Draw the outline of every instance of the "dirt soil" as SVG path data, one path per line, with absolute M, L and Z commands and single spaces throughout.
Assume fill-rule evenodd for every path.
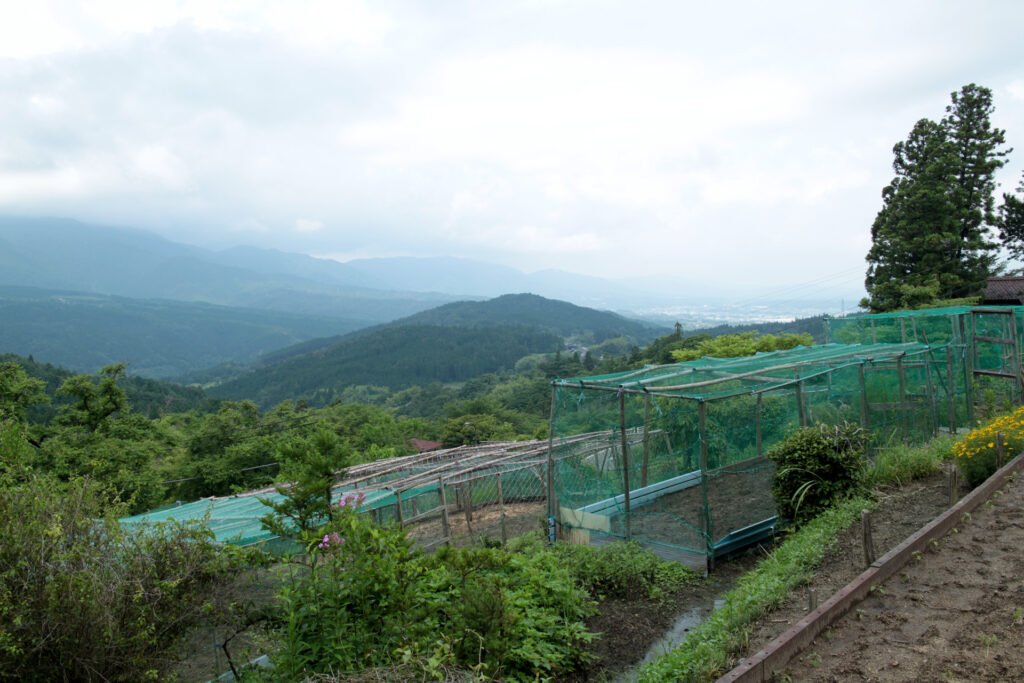
M 1024 680 L 1024 478 L 1019 476 L 957 524 L 957 528 L 916 558 L 824 633 L 777 678 L 798 681 L 1001 681 Z
M 737 579 L 752 569 L 767 552 L 767 548 L 757 547 L 738 557 L 718 564 L 707 580 L 698 586 L 685 589 L 665 603 L 607 600 L 601 606 L 601 613 L 588 622 L 589 629 L 604 633 L 590 648 L 596 659 L 585 674 L 573 680 L 605 681 L 629 672 L 674 622 L 676 617 L 707 606 L 734 586 Z M 880 556 L 925 525 L 948 506 L 947 475 L 943 473 L 900 487 L 878 493 L 878 507 L 872 512 L 872 527 L 876 556 Z M 864 564 L 861 528 L 858 522 L 841 535 L 837 545 L 826 557 L 808 587 L 814 587 L 821 603 L 862 572 Z M 808 592 L 802 589 L 793 593 L 788 600 L 753 625 L 749 638 L 750 648 L 742 656 L 752 655 L 807 614 Z

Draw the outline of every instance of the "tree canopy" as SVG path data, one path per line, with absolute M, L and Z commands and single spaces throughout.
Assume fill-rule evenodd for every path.
M 893 149 L 895 178 L 882 190 L 883 205 L 872 226 L 872 246 L 867 255 L 868 268 L 865 283 L 869 296 L 860 303 L 874 313 L 918 306 L 937 300 L 969 296 L 981 290 L 987 277 L 995 272 L 998 244 L 991 233 L 999 222 L 995 209 L 995 173 L 1006 164 L 1005 131 L 991 126 L 990 117 L 994 110 L 991 90 L 971 83 L 951 94 L 951 104 L 946 107 L 946 116 L 937 122 L 924 118 L 917 122 L 905 141 L 898 142 Z

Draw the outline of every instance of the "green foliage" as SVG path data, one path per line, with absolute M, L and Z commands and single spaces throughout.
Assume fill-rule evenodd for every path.
M 280 537 L 296 538 L 304 548 L 312 540 L 311 534 L 333 518 L 334 507 L 331 500 L 331 488 L 337 479 L 344 475 L 344 468 L 351 460 L 351 450 L 334 432 L 321 428 L 311 438 L 279 444 L 279 457 L 286 463 L 280 478 L 285 482 L 275 486 L 276 491 L 284 497 L 279 501 L 266 498 L 259 499 L 273 511 L 260 518 L 263 527 Z
M 766 457 L 777 465 L 772 482 L 772 492 L 781 517 L 800 523 L 818 514 L 843 497 L 860 492 L 864 487 L 866 462 L 864 450 L 867 433 L 858 426 L 848 423 L 840 425 L 826 425 L 796 429 L 766 453 Z
M 926 477 L 939 470 L 940 464 L 952 457 L 952 448 L 956 438 L 951 435 L 937 437 L 924 444 L 914 446 L 898 443 L 886 447 L 876 454 L 873 462 L 867 472 L 867 485 L 872 488 L 883 486 L 903 486 L 914 480 Z
M 1005 131 L 991 126 L 990 117 L 994 110 L 991 90 L 971 83 L 952 93 L 946 116 L 938 123 L 924 118 L 917 122 L 906 141 L 895 144 L 893 167 L 897 177 L 883 190 L 883 205 L 871 229 L 873 244 L 867 256 L 868 266 L 865 285 L 870 296 L 861 303 L 873 313 L 915 307 L 940 299 L 970 296 L 978 292 L 995 266 L 997 244 L 987 236 L 997 222 L 994 210 L 995 172 L 1006 164 Z
M 1 361 L 0 366 L 0 420 L 9 419 L 24 420 L 29 406 L 48 400 L 44 392 L 45 383 L 26 374 L 19 364 L 13 361 Z
M 690 569 L 679 563 L 662 560 L 636 542 L 618 542 L 599 547 L 582 545 L 556 544 L 549 550 L 559 557 L 564 566 L 568 567 L 579 584 L 598 600 L 610 597 L 630 599 L 660 599 L 677 590 L 696 581 L 696 576 Z
M 30 476 L 6 487 L 0 499 L 0 647 L 0 680 L 97 680 L 120 681 L 162 680 L 171 661 L 169 649 L 178 635 L 203 612 L 211 592 L 239 561 L 237 555 L 213 544 L 210 532 L 198 527 L 168 526 L 132 534 L 118 525 L 115 516 L 119 508 L 105 509 L 100 487 L 83 479 L 64 485 L 46 476 Z
M 983 482 L 997 470 L 998 435 L 1002 431 L 1005 447 L 1005 459 L 1004 464 L 1024 451 L 1024 406 L 1010 413 L 999 417 L 962 436 L 953 446 L 952 451 L 959 469 L 968 483 L 973 487 Z
M 447 420 L 442 435 L 442 441 L 445 448 L 463 445 L 473 445 L 488 441 L 502 441 L 515 440 L 516 432 L 512 424 L 505 422 L 490 414 L 466 414 Z
M 1017 195 L 1007 193 L 1003 193 L 1003 203 L 1000 207 L 999 212 L 998 226 L 1002 243 L 1015 260 L 1024 260 L 1024 173 L 1016 189 Z
M 712 681 L 729 668 L 733 656 L 746 646 L 748 639 L 748 625 L 760 616 L 781 604 L 794 588 L 806 582 L 829 548 L 835 544 L 841 531 L 849 527 L 864 509 L 873 507 L 872 501 L 855 497 L 829 509 L 805 524 L 776 549 L 751 572 L 741 577 L 736 586 L 722 597 L 723 605 L 688 634 L 684 641 L 675 649 L 643 667 L 637 679 L 644 682 L 677 681 Z
M 584 660 L 583 645 L 592 638 L 582 622 L 593 611 L 592 602 L 576 584 L 563 562 L 534 539 L 521 540 L 515 551 L 501 548 L 441 548 L 433 557 L 425 557 L 397 527 L 381 527 L 356 512 L 359 500 L 349 497 L 336 511 L 333 522 L 319 531 L 307 566 L 296 566 L 284 580 L 279 596 L 283 607 L 281 630 L 282 648 L 274 657 L 274 677 L 292 681 L 314 673 L 345 672 L 398 665 L 412 660 L 454 664 L 490 677 L 508 680 L 534 680 L 573 672 Z
M 338 398 L 348 385 L 377 385 L 398 389 L 435 382 L 462 382 L 484 373 L 508 370 L 521 358 L 533 353 L 554 351 L 562 344 L 557 336 L 534 328 L 511 325 L 492 325 L 470 328 L 416 325 L 383 328 L 341 339 L 331 346 L 259 369 L 243 377 L 209 389 L 209 395 L 235 399 L 248 398 L 265 407 L 287 399 L 304 400 L 315 406 L 323 406 Z
M 814 342 L 813 338 L 807 333 L 798 334 L 784 333 L 777 335 L 770 334 L 760 335 L 755 331 L 734 334 L 727 334 L 712 338 L 702 338 L 694 348 L 681 348 L 671 352 L 672 358 L 677 362 L 696 360 L 702 357 L 728 358 L 754 355 L 755 353 L 791 349 L 797 346 L 811 346 Z
M 76 375 L 66 379 L 57 392 L 58 396 L 65 395 L 73 397 L 74 402 L 63 409 L 59 417 L 61 422 L 68 425 L 83 427 L 92 432 L 96 431 L 103 423 L 116 414 L 127 411 L 128 406 L 126 393 L 116 382 L 125 373 L 125 363 L 119 363 L 103 367 L 95 378 L 88 375 Z

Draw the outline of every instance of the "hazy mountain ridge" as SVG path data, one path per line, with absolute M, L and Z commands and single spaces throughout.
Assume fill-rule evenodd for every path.
M 448 327 L 436 325 L 401 325 L 378 328 L 368 333 L 347 337 L 330 346 L 281 361 L 208 389 L 206 393 L 215 397 L 237 399 L 250 398 L 265 408 L 286 399 L 302 399 L 313 405 L 325 405 L 349 385 L 373 384 L 395 389 L 438 382 L 461 382 L 481 374 L 511 369 L 517 360 L 529 354 L 555 352 L 561 345 L 561 337 L 529 326 L 485 325 L 473 327 Z
M 107 364 L 127 361 L 130 374 L 146 377 L 168 378 L 231 361 L 248 361 L 277 349 L 310 339 L 353 330 L 363 326 L 364 322 L 180 301 L 134 299 L 79 292 L 59 291 L 0 285 L 0 351 L 29 356 L 79 372 L 92 372 Z

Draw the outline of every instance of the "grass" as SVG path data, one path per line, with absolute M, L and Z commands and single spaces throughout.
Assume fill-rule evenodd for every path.
M 728 668 L 733 655 L 743 650 L 747 644 L 747 625 L 783 602 L 792 590 L 808 580 L 828 549 L 834 545 L 840 532 L 851 525 L 860 515 L 860 511 L 875 505 L 865 498 L 853 498 L 844 501 L 808 522 L 785 541 L 752 571 L 741 578 L 736 587 L 723 596 L 723 606 L 690 633 L 678 647 L 642 668 L 639 673 L 639 681 L 701 681 L 712 680 Z
M 902 444 L 893 444 L 884 448 L 877 454 L 873 463 L 868 470 L 866 480 L 867 486 L 872 489 L 888 486 L 903 486 L 913 480 L 923 478 L 939 470 L 941 463 L 952 458 L 952 448 L 958 437 L 951 435 L 944 435 L 935 438 L 925 444 L 914 446 Z
M 862 497 L 843 501 L 806 523 L 723 597 L 724 605 L 690 633 L 681 645 L 643 668 L 638 676 L 641 681 L 710 681 L 726 671 L 732 664 L 732 658 L 747 647 L 747 629 L 751 623 L 780 604 L 791 591 L 808 580 L 828 549 L 834 545 L 839 534 L 857 520 L 862 509 L 874 507 L 874 503 Z M 938 471 L 942 463 L 951 458 L 955 435 L 938 437 L 920 446 L 893 444 L 880 451 L 865 474 L 868 489 L 904 485 Z

